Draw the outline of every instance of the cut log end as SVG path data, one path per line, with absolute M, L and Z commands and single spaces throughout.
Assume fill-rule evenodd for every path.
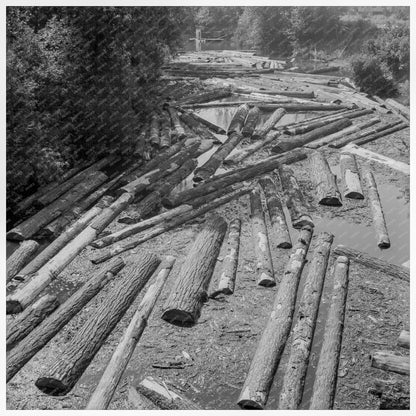
M 10 230 L 6 235 L 6 239 L 10 241 L 22 241 L 24 240 L 24 236 L 23 235 L 16 231 Z
M 292 248 L 293 246 L 290 242 L 284 241 L 282 242 L 277 244 L 277 248 L 281 248 L 288 249 Z
M 241 407 L 239 408 L 250 410 L 262 410 L 264 409 L 259 402 L 256 401 L 251 399 L 240 399 L 237 404 Z
M 348 191 L 350 192 L 345 192 L 344 195 L 345 198 L 356 199 L 364 199 L 364 197 L 362 193 L 353 191 Z
M 44 393 L 53 396 L 61 396 L 66 394 L 70 389 L 70 388 L 60 381 L 54 378 L 46 377 L 40 377 L 35 383 L 36 387 Z
M 265 273 L 262 273 L 259 277 L 257 281 L 257 284 L 261 286 L 267 287 L 271 287 L 276 286 L 276 282 L 273 277 Z
M 386 238 L 381 238 L 378 242 L 378 247 L 381 248 L 389 248 L 391 245 L 390 241 L 388 237 L 384 237 Z
M 171 309 L 164 312 L 161 317 L 164 320 L 174 325 L 184 327 L 188 327 L 193 326 L 196 322 L 196 317 L 188 312 L 182 310 L 176 309 Z
M 328 196 L 330 197 L 325 197 L 320 200 L 319 203 L 320 205 L 333 206 L 342 206 L 342 204 L 341 200 L 337 197 L 333 196 Z
M 22 307 L 21 303 L 17 300 L 11 299 L 7 299 L 6 302 L 6 313 L 9 314 L 16 314 L 22 312 L 24 308 Z

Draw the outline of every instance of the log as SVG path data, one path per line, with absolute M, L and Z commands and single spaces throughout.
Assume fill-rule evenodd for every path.
M 323 111 L 335 111 L 341 109 L 346 109 L 350 107 L 344 105 L 332 104 L 310 103 L 312 104 L 298 103 L 279 103 L 277 104 L 259 104 L 258 106 L 261 111 L 273 111 L 279 108 L 283 109 L 290 113 L 291 112 L 296 112 L 303 111 L 301 112 Z
M 389 275 L 409 282 L 410 278 L 409 273 L 409 269 L 404 267 L 393 264 L 382 260 L 355 249 L 347 247 L 343 245 L 339 245 L 333 250 L 334 254 L 348 257 L 349 259 L 367 267 L 371 268 Z
M 250 109 L 248 113 L 243 127 L 242 132 L 243 137 L 251 138 L 252 135 L 255 130 L 258 121 L 260 116 L 260 112 L 259 108 L 255 106 Z
M 335 397 L 339 359 L 341 348 L 343 328 L 344 324 L 345 306 L 347 296 L 349 261 L 347 257 L 343 256 L 339 256 L 336 260 L 332 273 L 334 282 L 331 301 L 325 328 L 324 336 L 315 377 L 312 396 L 309 409 L 322 410 L 332 409 Z
M 207 291 L 227 227 L 226 221 L 221 216 L 214 216 L 208 220 L 203 228 L 190 248 L 185 262 L 181 268 L 174 286 L 169 295 L 163 307 L 162 319 L 172 324 L 180 326 L 192 326 L 196 323 L 200 315 L 203 302 L 207 300 Z
M 219 141 L 218 139 L 205 125 L 198 121 L 186 112 L 182 112 L 179 117 L 182 122 L 189 127 L 192 132 L 199 137 L 204 140 L 209 140 L 215 142 L 213 143 L 218 143 Z
M 167 388 L 166 383 L 160 383 L 152 377 L 146 377 L 136 388 L 139 393 L 148 399 L 159 408 L 163 410 L 202 410 L 195 403 L 181 395 L 171 388 Z
M 261 94 L 272 95 L 277 95 L 289 97 L 307 99 L 311 99 L 315 98 L 315 95 L 313 91 L 311 92 L 296 91 L 276 90 L 263 90 L 261 89 L 256 92 L 260 92 Z M 237 92 L 239 92 L 239 89 L 237 89 Z
M 155 255 L 143 252 L 136 256 L 134 264 L 126 267 L 123 278 L 118 281 L 100 305 L 84 324 L 70 342 L 65 345 L 59 356 L 52 364 L 49 369 L 44 371 L 43 375 L 36 380 L 35 385 L 44 393 L 50 395 L 64 395 L 71 391 L 109 335 L 138 295 L 158 266 L 160 261 Z
M 321 74 L 330 72 L 339 71 L 340 67 L 338 66 L 329 66 L 325 67 L 312 70 L 307 72 L 309 74 Z
M 160 147 L 160 121 L 159 114 L 155 113 L 151 116 L 149 135 L 149 142 L 153 147 L 158 148 Z
M 369 171 L 365 171 L 364 176 L 367 187 L 367 196 L 369 201 L 372 214 L 373 218 L 373 222 L 376 232 L 378 236 L 378 243 L 377 243 L 380 248 L 386 248 L 390 247 L 390 241 L 385 220 L 381 203 L 378 192 L 376 183 L 373 174 Z
M 271 256 L 270 246 L 261 199 L 260 189 L 258 186 L 252 190 L 250 194 L 250 204 L 251 210 L 250 214 L 252 229 L 252 235 L 255 253 L 257 262 L 256 265 L 257 285 L 269 287 L 277 285 L 276 284 Z
M 410 165 L 403 162 L 398 161 L 380 154 L 361 147 L 353 143 L 349 143 L 349 144 L 343 147 L 342 149 L 348 152 L 356 155 L 366 159 L 370 161 L 374 161 L 380 164 L 387 166 L 392 169 L 400 172 L 406 175 L 410 175 Z
M 144 153 L 146 149 L 147 139 L 147 138 L 149 134 L 150 125 L 149 123 L 145 123 L 141 128 L 139 132 L 138 136 L 133 152 L 133 158 L 140 157 L 138 158 L 144 159 Z
M 232 133 L 236 133 L 240 136 L 242 134 L 242 130 L 250 108 L 247 104 L 243 104 L 238 107 L 231 120 L 227 130 L 227 135 L 231 137 Z
M 39 248 L 39 243 L 33 240 L 27 240 L 22 242 L 19 246 L 13 253 L 6 261 L 7 275 L 6 281 L 8 282 L 19 273 L 24 266 L 33 258 L 36 252 Z
M 292 226 L 295 228 L 301 228 L 306 225 L 313 227 L 314 225 L 312 218 L 308 213 L 308 208 L 305 203 L 304 198 L 293 172 L 293 170 L 286 166 L 281 166 L 278 170 L 285 198 L 285 202 L 291 217 Z
M 99 235 L 102 231 L 131 201 L 133 197 L 131 194 L 125 193 L 115 201 L 108 207 L 104 208 L 101 213 L 94 218 L 92 222 L 40 269 L 21 287 L 6 298 L 6 309 L 7 313 L 18 313 L 25 309 L 38 295 L 41 291 L 49 285 L 52 280 L 56 279 L 65 268 L 83 249 Z
M 394 112 L 403 116 L 408 120 L 410 120 L 410 109 L 402 104 L 393 99 L 389 98 L 385 100 L 385 105 L 389 108 Z
M 191 95 L 186 96 L 178 102 L 181 104 L 191 104 L 202 103 L 210 101 L 217 100 L 231 96 L 231 89 L 227 88 L 228 89 L 220 89 L 208 91 Z
M 36 272 L 51 259 L 67 244 L 87 226 L 102 210 L 113 202 L 114 198 L 110 196 L 104 196 L 98 203 L 84 214 L 61 234 L 60 236 L 51 243 L 18 273 L 16 275 L 16 279 L 24 280 L 26 276 L 30 275 Z
M 95 296 L 124 266 L 124 262 L 121 258 L 117 258 L 112 261 L 104 265 L 79 289 L 72 295 L 53 313 L 45 318 L 43 322 L 27 335 L 24 341 L 20 343 L 11 351 L 7 354 L 7 382 L 39 351 Z
M 410 375 L 410 356 L 401 356 L 393 354 L 387 351 L 377 351 L 372 354 L 371 359 L 371 367 L 403 375 Z
M 292 243 L 286 221 L 280 197 L 276 185 L 270 176 L 267 176 L 260 179 L 259 183 L 262 188 L 264 193 L 269 214 L 272 228 L 274 232 L 275 239 L 273 241 L 273 245 L 278 248 L 292 248 Z M 269 235 L 269 241 L 270 239 L 270 233 Z
M 410 332 L 405 330 L 402 330 L 398 339 L 398 345 L 401 347 L 405 348 L 410 349 Z
M 8 325 L 6 337 L 6 350 L 8 351 L 15 347 L 17 343 L 23 339 L 48 316 L 59 306 L 58 300 L 54 295 L 46 294 L 40 298 L 29 307 L 12 322 Z
M 294 247 L 288 263 L 282 276 L 275 298 L 272 310 L 264 330 L 259 341 L 246 378 L 238 400 L 238 404 L 241 408 L 248 409 L 264 409 L 266 404 L 275 373 L 285 346 L 286 341 L 289 335 L 296 301 L 296 296 L 299 282 L 312 235 L 313 229 L 309 227 L 305 227 L 301 231 L 298 239 Z
M 136 390 L 136 388 L 131 385 L 129 385 L 128 392 L 128 402 L 133 406 L 135 410 L 160 410 L 160 407 L 156 406 L 152 401 L 148 399 Z
M 107 175 L 101 172 L 92 172 L 85 181 L 76 185 L 49 205 L 8 232 L 6 236 L 8 240 L 17 241 L 28 239 L 36 233 L 43 227 L 63 213 L 67 209 L 69 205 L 72 205 L 108 179 Z
M 254 100 L 246 101 L 238 101 L 216 102 L 200 104 L 196 104 L 186 105 L 181 106 L 181 109 L 185 110 L 190 109 L 203 109 L 207 108 L 230 107 L 237 107 L 243 105 L 247 105 L 250 107 L 261 105 L 276 104 L 276 103 L 273 99 L 266 101 L 257 101 L 259 100 L 253 101 Z M 283 105 L 287 102 L 283 103 L 279 102 L 279 104 Z
M 160 141 L 159 145 L 160 149 L 169 148 L 171 145 L 171 136 L 170 121 L 167 116 L 163 114 L 160 119 Z
M 284 376 L 279 401 L 279 410 L 297 410 L 302 399 L 305 378 L 306 376 L 319 307 L 331 245 L 333 241 L 334 235 L 325 232 L 319 234 L 316 242 L 313 257 L 309 269 L 298 310 L 296 324 L 292 332 L 292 340 L 289 359 Z
M 226 131 L 221 127 L 201 117 L 196 113 L 192 111 L 190 111 L 186 113 L 188 114 L 198 122 L 206 126 L 212 131 L 215 133 L 220 134 L 226 134 Z
M 286 113 L 287 112 L 283 109 L 278 107 L 266 121 L 263 125 L 263 126 L 255 130 L 252 136 L 253 140 L 264 140 L 266 136 L 270 131 L 276 124 Z
M 336 176 L 333 174 L 325 157 L 320 151 L 313 151 L 309 157 L 311 173 L 315 181 L 317 198 L 318 198 L 318 203 L 322 205 L 335 206 L 342 206 L 341 196 L 337 184 Z
M 343 119 L 330 123 L 322 127 L 313 130 L 298 137 L 292 137 L 285 139 L 280 139 L 277 145 L 271 148 L 271 153 L 282 153 L 305 145 L 313 141 L 348 127 L 352 124 L 351 120 L 344 118 Z
M 131 320 L 121 339 L 112 356 L 105 370 L 86 407 L 87 410 L 98 409 L 107 409 L 111 401 L 115 391 L 127 366 L 136 346 L 140 339 L 147 325 L 147 321 L 152 311 L 173 266 L 176 259 L 171 256 L 167 256 L 160 266 L 159 271 L 154 280 L 147 290 L 146 293 Z
M 171 124 L 173 128 L 173 137 L 174 137 L 178 140 L 179 140 L 183 139 L 186 135 L 184 130 L 180 122 L 178 113 L 177 113 L 176 109 L 168 105 L 167 110 L 171 119 Z
M 360 180 L 360 176 L 355 157 L 354 155 L 349 153 L 343 152 L 340 156 L 340 162 L 341 174 L 344 190 L 344 197 L 354 199 L 364 199 L 363 193 Z

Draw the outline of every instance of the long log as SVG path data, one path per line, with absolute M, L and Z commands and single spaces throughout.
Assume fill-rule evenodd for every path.
M 137 157 L 141 159 L 144 159 L 144 153 L 146 149 L 146 148 L 148 133 L 150 126 L 150 125 L 147 121 L 141 128 L 138 134 L 138 136 L 134 147 L 133 154 L 133 158 Z
M 289 335 L 296 301 L 297 290 L 311 238 L 313 230 L 309 227 L 305 227 L 301 231 L 284 272 L 276 294 L 272 310 L 264 330 L 259 341 L 246 378 L 238 400 L 238 404 L 241 408 L 250 409 L 263 409 L 267 401 L 271 385 L 287 339 Z
M 402 330 L 399 336 L 398 341 L 398 345 L 401 347 L 408 349 L 410 349 L 410 332 L 405 330 Z
M 219 142 L 218 138 L 203 124 L 199 121 L 198 121 L 186 112 L 182 112 L 179 117 L 182 122 L 189 127 L 192 132 L 199 137 L 204 140 L 210 140 L 215 143 Z
M 12 322 L 8 325 L 6 337 L 6 350 L 8 351 L 12 349 L 17 343 L 23 339 L 48 316 L 59 306 L 58 300 L 54 295 L 46 294 L 40 298 L 29 307 Z
M 252 136 L 253 140 L 264 140 L 266 136 L 276 124 L 286 113 L 285 109 L 279 108 L 278 107 L 266 121 L 263 125 L 263 126 L 255 130 Z
M 399 374 L 404 375 L 410 375 L 410 356 L 401 356 L 393 354 L 387 351 L 377 351 L 372 354 L 371 359 L 371 365 L 372 367 Z
M 167 110 L 170 116 L 171 122 L 171 124 L 173 128 L 173 137 L 174 137 L 178 140 L 179 140 L 183 139 L 186 135 L 184 130 L 180 122 L 178 113 L 177 113 L 176 109 L 168 105 Z
M 390 241 L 385 220 L 381 203 L 376 183 L 372 172 L 367 170 L 364 174 L 365 181 L 367 186 L 367 196 L 369 201 L 372 214 L 374 227 L 378 237 L 378 241 L 377 245 L 381 248 L 386 248 L 390 247 Z
M 279 401 L 279 410 L 297 409 L 301 402 L 308 365 L 318 312 L 328 261 L 331 245 L 333 241 L 333 235 L 325 232 L 319 234 L 316 242 L 312 260 L 310 264 L 306 281 L 299 304 L 296 323 L 292 332 L 292 340 L 289 359 L 284 376 Z
M 226 221 L 221 216 L 213 216 L 205 225 L 190 248 L 186 259 L 179 273 L 173 289 L 171 291 L 163 307 L 162 318 L 172 324 L 180 326 L 190 326 L 196 324 L 201 312 L 202 304 L 208 299 L 207 291 L 227 227 Z
M 314 225 L 312 218 L 308 213 L 308 208 L 306 205 L 304 198 L 293 172 L 293 170 L 288 167 L 283 165 L 278 170 L 285 198 L 285 203 L 290 213 L 292 226 L 295 228 L 301 228 L 306 225 L 313 227 Z
M 160 149 L 169 148 L 171 145 L 171 134 L 170 121 L 167 115 L 166 116 L 165 113 L 161 115 L 160 122 L 160 141 L 159 145 Z
M 341 176 L 343 184 L 344 190 L 344 197 L 354 199 L 364 199 L 363 193 L 360 180 L 360 176 L 355 157 L 354 155 L 346 152 L 342 152 L 340 156 L 340 160 Z
M 272 227 L 274 231 L 275 239 L 272 240 L 274 246 L 278 248 L 292 248 L 292 244 L 283 209 L 276 185 L 270 176 L 267 176 L 260 179 L 259 181 L 264 193 Z M 271 239 L 269 233 L 269 241 Z
M 333 174 L 325 157 L 320 151 L 313 151 L 309 157 L 311 173 L 315 181 L 318 203 L 322 205 L 335 206 L 342 206 L 341 196 L 337 185 L 336 176 Z
M 243 137 L 251 138 L 252 135 L 255 130 L 258 121 L 260 116 L 260 110 L 259 108 L 255 106 L 250 109 L 248 113 L 243 127 L 242 132 Z
M 20 272 L 24 267 L 34 256 L 36 252 L 39 248 L 39 243 L 33 240 L 27 240 L 22 242 L 19 246 L 13 253 L 6 261 L 7 275 L 6 281 L 8 282 Z
M 133 198 L 131 194 L 125 193 L 115 201 L 108 207 L 104 208 L 99 215 L 94 218 L 91 223 L 63 248 L 36 273 L 30 277 L 27 283 L 6 298 L 6 313 L 16 313 L 20 312 L 28 306 L 38 295 L 42 290 L 48 286 L 53 279 L 57 278 L 67 265 L 91 242 L 96 239 L 105 227 L 130 203 Z
M 107 409 L 137 344 L 142 336 L 144 330 L 147 325 L 147 321 L 151 313 L 174 264 L 175 258 L 171 256 L 167 256 L 160 266 L 159 271 L 153 282 L 146 291 L 146 293 L 131 320 L 109 362 L 105 370 L 86 407 L 87 410 L 96 409 Z
M 124 262 L 121 258 L 117 258 L 112 261 L 104 265 L 79 289 L 71 296 L 53 313 L 46 318 L 43 322 L 27 335 L 24 341 L 20 343 L 11 351 L 7 354 L 7 382 L 39 351 L 85 306 L 124 266 Z
M 85 181 L 76 185 L 48 206 L 44 208 L 37 213 L 8 232 L 6 236 L 8 240 L 19 241 L 29 238 L 39 231 L 43 227 L 63 213 L 67 209 L 69 205 L 73 204 L 82 198 L 87 194 L 100 185 L 108 179 L 107 175 L 101 172 L 92 172 Z
M 108 294 L 102 303 L 84 324 L 70 342 L 65 345 L 59 356 L 45 372 L 36 380 L 35 385 L 44 393 L 50 395 L 64 395 L 71 391 L 105 341 L 147 282 L 160 263 L 160 259 L 151 253 L 141 253 L 135 258 L 135 263 L 125 268 L 123 279 L 120 279 Z
M 347 298 L 349 261 L 347 257 L 343 256 L 339 256 L 336 260 L 333 270 L 333 280 L 334 282 L 331 302 L 325 327 L 323 342 L 316 371 L 312 396 L 309 409 L 324 410 L 333 408 L 337 380 L 337 376 L 341 347 L 344 322 L 346 298 Z
M 317 139 L 324 137 L 348 127 L 352 124 L 351 120 L 344 118 L 343 119 L 330 123 L 322 127 L 313 130 L 298 137 L 292 137 L 285 139 L 280 139 L 277 145 L 271 148 L 272 153 L 282 153 L 305 145 Z
M 410 278 L 409 273 L 409 269 L 404 267 L 393 264 L 382 260 L 355 249 L 347 247 L 343 245 L 339 245 L 333 250 L 334 254 L 347 257 L 351 260 L 370 268 L 377 270 L 386 274 L 409 282 Z
M 192 111 L 189 111 L 188 114 L 200 123 L 205 125 L 206 126 L 215 133 L 220 134 L 226 134 L 226 131 L 221 127 L 205 119 L 206 118 L 201 117 L 196 113 Z
M 213 90 L 186 96 L 179 102 L 182 104 L 191 104 L 202 103 L 229 97 L 231 94 L 231 89 L 219 89 L 217 90 Z
M 261 199 L 260 189 L 258 186 L 252 190 L 250 194 L 250 205 L 251 209 L 250 213 L 252 230 L 252 235 L 254 250 L 256 257 L 256 266 L 257 284 L 259 285 L 268 287 L 275 286 L 276 284 L 271 256 L 270 246 Z
M 231 133 L 236 133 L 240 135 L 241 135 L 244 124 L 250 109 L 248 105 L 247 104 L 243 104 L 238 107 L 231 120 L 227 130 L 227 135 L 229 136 L 233 134 Z
M 263 90 L 261 89 L 255 92 L 260 92 L 261 94 L 272 95 L 277 95 L 296 98 L 311 99 L 315 98 L 315 95 L 313 91 L 311 92 L 296 91 L 276 90 Z M 243 92 L 245 90 L 237 87 L 236 91 L 239 92 Z M 249 94 L 251 91 L 246 90 Z
M 394 112 L 399 114 L 403 116 L 408 120 L 410 120 L 410 109 L 402 104 L 393 99 L 389 98 L 385 100 L 385 105 L 389 108 Z

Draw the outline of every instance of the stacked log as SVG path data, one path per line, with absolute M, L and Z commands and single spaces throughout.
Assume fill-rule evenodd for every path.
M 205 125 L 206 126 L 215 133 L 220 134 L 226 134 L 226 131 L 221 127 L 220 127 L 213 123 L 201 117 L 197 114 L 194 112 L 191 111 L 187 113 L 193 118 L 200 123 Z
M 160 121 L 159 114 L 155 113 L 154 113 L 151 117 L 149 133 L 149 142 L 153 147 L 158 148 L 160 147 Z
M 178 113 L 177 113 L 176 109 L 168 105 L 167 110 L 170 116 L 171 122 L 171 126 L 173 127 L 172 138 L 173 136 L 176 140 L 180 140 L 183 139 L 186 135 L 184 130 L 180 122 Z
M 232 118 L 227 130 L 227 135 L 230 135 L 229 136 L 233 133 L 241 134 L 246 119 L 249 111 L 250 109 L 248 105 L 246 104 L 241 104 L 237 109 Z
M 260 111 L 258 107 L 254 106 L 249 111 L 243 127 L 242 132 L 243 137 L 251 138 L 252 135 L 255 130 L 258 121 L 260 116 Z
M 253 140 L 263 140 L 270 131 L 276 124 L 286 113 L 287 112 L 283 109 L 281 108 L 277 108 L 273 113 L 267 120 L 261 128 L 255 130 L 252 136 Z
M 371 359 L 371 365 L 372 367 L 399 374 L 404 375 L 410 375 L 410 356 L 401 356 L 393 354 L 387 351 L 377 351 L 372 354 Z
M 305 261 L 313 230 L 309 227 L 302 228 L 302 230 L 293 250 L 277 291 L 272 310 L 268 321 L 258 344 L 245 381 L 238 400 L 238 405 L 243 408 L 250 409 L 263 409 L 267 402 L 268 396 L 279 361 L 289 334 L 296 301 L 296 296 L 299 282 Z
M 33 258 L 36 252 L 39 248 L 39 243 L 33 240 L 24 240 L 19 246 L 7 260 L 6 262 L 7 276 L 6 281 L 8 282 L 19 273 L 24 266 Z
M 360 176 L 356 161 L 355 156 L 349 153 L 343 152 L 340 156 L 340 161 L 341 175 L 343 183 L 344 191 L 344 197 L 354 199 L 364 199 L 363 193 L 360 180 Z
M 170 121 L 167 116 L 165 112 L 161 117 L 160 120 L 160 141 L 159 145 L 160 149 L 170 148 L 171 144 L 171 134 Z
M 219 141 L 217 137 L 203 124 L 187 113 L 186 112 L 182 112 L 179 117 L 182 122 L 186 125 L 199 137 L 204 140 L 210 140 L 214 142 L 214 143 L 218 143 Z
M 231 94 L 231 89 L 216 89 L 218 90 L 204 91 L 204 92 L 186 96 L 181 101 L 180 99 L 179 104 L 191 104 L 202 103 L 229 97 Z
M 389 108 L 394 112 L 399 114 L 403 116 L 408 120 L 410 120 L 410 109 L 393 99 L 389 98 L 385 100 L 385 105 Z

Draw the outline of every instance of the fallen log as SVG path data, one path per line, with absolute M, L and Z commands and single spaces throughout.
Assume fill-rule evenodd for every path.
M 167 116 L 167 115 L 163 114 L 160 118 L 160 141 L 159 145 L 160 149 L 170 148 L 171 144 L 171 136 L 170 121 Z
M 371 359 L 371 367 L 403 375 L 410 375 L 410 356 L 401 356 L 393 354 L 387 351 L 377 351 L 372 354 Z
M 191 104 L 202 103 L 210 101 L 217 100 L 231 96 L 231 89 L 222 89 L 224 88 L 216 90 L 208 91 L 191 95 L 185 97 L 178 102 L 181 104 Z
M 110 360 L 105 370 L 86 407 L 87 410 L 96 409 L 107 409 L 111 401 L 115 391 L 127 366 L 136 346 L 140 339 L 147 324 L 147 321 L 151 313 L 174 264 L 175 258 L 171 256 L 167 256 L 160 266 L 159 271 L 153 282 L 149 287 L 123 335 Z
M 340 109 L 344 109 L 351 108 L 345 105 L 331 104 L 324 104 L 314 103 L 310 104 L 298 103 L 289 103 L 267 104 L 263 104 L 257 104 L 261 111 L 273 111 L 279 108 L 283 109 L 290 113 L 291 112 L 296 112 L 300 111 L 304 112 L 321 111 L 335 111 Z
M 35 385 L 44 393 L 50 395 L 65 395 L 72 389 L 103 344 L 108 336 L 123 316 L 158 266 L 161 261 L 155 255 L 141 252 L 135 259 L 135 263 L 129 266 L 125 270 L 123 279 L 119 280 L 100 305 L 84 324 L 70 342 L 65 345 L 59 356 L 45 372 L 36 380 Z
M 325 73 L 339 71 L 340 67 L 338 66 L 329 66 L 325 67 L 312 70 L 307 72 L 307 74 L 323 74 Z
M 309 157 L 311 173 L 316 185 L 316 192 L 319 204 L 331 206 L 342 206 L 341 196 L 337 185 L 336 176 L 333 174 L 325 157 L 320 151 L 313 151 Z
M 285 198 L 285 202 L 291 217 L 292 226 L 295 228 L 301 228 L 307 225 L 313 227 L 314 225 L 312 218 L 308 213 L 308 208 L 305 203 L 304 198 L 293 172 L 293 170 L 288 167 L 283 165 L 278 170 Z
M 186 112 L 182 112 L 179 117 L 182 122 L 189 127 L 192 132 L 199 137 L 204 140 L 209 140 L 215 143 L 219 143 L 220 141 L 218 139 L 205 125 L 198 121 Z
M 241 135 L 244 124 L 250 109 L 248 105 L 247 104 L 243 104 L 238 107 L 231 120 L 227 130 L 227 135 L 230 136 L 234 133 Z
M 292 340 L 289 359 L 284 376 L 279 401 L 279 410 L 297 410 L 301 402 L 304 388 L 304 383 L 308 366 L 319 306 L 321 298 L 331 245 L 333 241 L 334 235 L 325 232 L 321 232 L 317 239 L 313 256 L 309 269 L 298 310 L 296 323 L 292 332 Z
M 401 347 L 405 348 L 410 349 L 410 332 L 405 330 L 402 330 L 398 339 L 398 345 Z
M 152 401 L 148 399 L 136 390 L 136 388 L 131 385 L 129 385 L 128 392 L 128 402 L 133 406 L 135 410 L 160 410 L 160 407 L 156 406 Z
M 386 248 L 390 247 L 390 241 L 385 220 L 381 203 L 378 192 L 376 183 L 373 174 L 369 171 L 365 171 L 364 176 L 367 187 L 367 196 L 369 201 L 372 214 L 373 218 L 373 222 L 376 232 L 378 236 L 378 243 L 377 243 L 380 248 Z
M 280 197 L 276 185 L 270 176 L 267 176 L 260 179 L 259 183 L 262 188 L 264 193 L 272 227 L 274 231 L 275 239 L 272 244 L 278 248 L 292 248 L 292 243 L 287 225 Z M 269 241 L 270 239 L 270 233 L 269 235 Z
M 338 245 L 333 252 L 334 254 L 348 257 L 349 259 L 365 266 L 376 270 L 382 272 L 386 274 L 409 282 L 410 278 L 409 273 L 409 269 L 390 263 L 369 255 L 365 253 L 342 245 Z
M 309 227 L 303 228 L 295 245 L 279 285 L 279 289 L 276 294 L 272 310 L 264 330 L 259 341 L 246 378 L 238 400 L 238 404 L 241 408 L 248 409 L 264 409 L 267 401 L 271 385 L 287 339 L 289 335 L 296 301 L 296 296 L 299 282 L 305 261 L 313 230 Z
M 203 302 L 207 300 L 207 291 L 227 227 L 226 221 L 221 216 L 213 216 L 205 225 L 190 248 L 186 259 L 179 273 L 173 289 L 171 291 L 163 307 L 162 319 L 172 324 L 180 326 L 192 326 L 196 323 L 200 315 Z
M 7 355 L 7 382 L 39 351 L 85 306 L 124 266 L 124 262 L 121 258 L 117 258 L 112 261 L 104 265 L 79 289 L 72 295 L 53 313 L 44 319 L 42 323 L 30 332 L 26 337 L 24 341 L 20 343 L 11 351 Z
M 19 273 L 24 266 L 33 258 L 36 252 L 39 248 L 39 243 L 33 240 L 24 240 L 19 246 L 7 260 L 6 262 L 7 274 L 6 282 L 8 282 Z
M 279 90 L 267 90 L 259 89 L 257 92 L 268 95 L 277 95 L 296 98 L 309 99 L 314 99 L 315 95 L 313 91 L 311 92 L 307 92 Z M 242 89 L 237 87 L 236 91 L 239 92 L 244 90 Z M 249 91 L 245 90 L 249 93 L 251 92 Z
M 340 156 L 340 161 L 341 175 L 343 183 L 344 191 L 344 197 L 354 199 L 364 199 L 363 193 L 360 180 L 360 176 L 355 157 L 353 154 L 343 152 Z
M 23 339 L 48 316 L 59 306 L 58 299 L 54 296 L 47 294 L 40 298 L 29 307 L 12 322 L 8 325 L 6 337 L 6 350 L 8 351 L 15 347 L 17 343 Z
M 402 104 L 393 99 L 389 98 L 385 100 L 385 105 L 394 112 L 403 116 L 409 121 L 410 119 L 410 109 Z
M 184 130 L 180 122 L 178 113 L 177 113 L 176 109 L 168 105 L 167 110 L 170 116 L 171 122 L 171 124 L 173 128 L 173 132 L 172 134 L 175 139 L 179 140 L 183 139 L 186 135 Z
M 151 117 L 149 133 L 149 142 L 153 147 L 158 148 L 160 147 L 160 121 L 159 114 L 155 113 L 151 116 Z
M 324 410 L 333 408 L 337 379 L 339 360 L 344 322 L 346 297 L 347 298 L 349 261 L 347 257 L 343 256 L 339 256 L 336 260 L 332 273 L 334 282 L 332 294 L 331 302 L 325 327 L 323 342 L 316 371 L 312 396 L 309 409 Z
M 243 128 L 241 132 L 242 132 L 243 137 L 251 138 L 252 135 L 255 130 L 258 121 L 260 116 L 260 112 L 259 108 L 255 106 L 250 109 L 247 115 Z
M 285 109 L 279 108 L 278 107 L 266 121 L 263 125 L 263 126 L 255 130 L 252 136 L 253 140 L 264 140 L 266 136 L 276 124 L 286 113 Z
M 226 134 L 226 131 L 221 127 L 201 117 L 196 113 L 192 111 L 186 113 L 188 114 L 198 122 L 206 126 L 215 133 L 220 134 Z

